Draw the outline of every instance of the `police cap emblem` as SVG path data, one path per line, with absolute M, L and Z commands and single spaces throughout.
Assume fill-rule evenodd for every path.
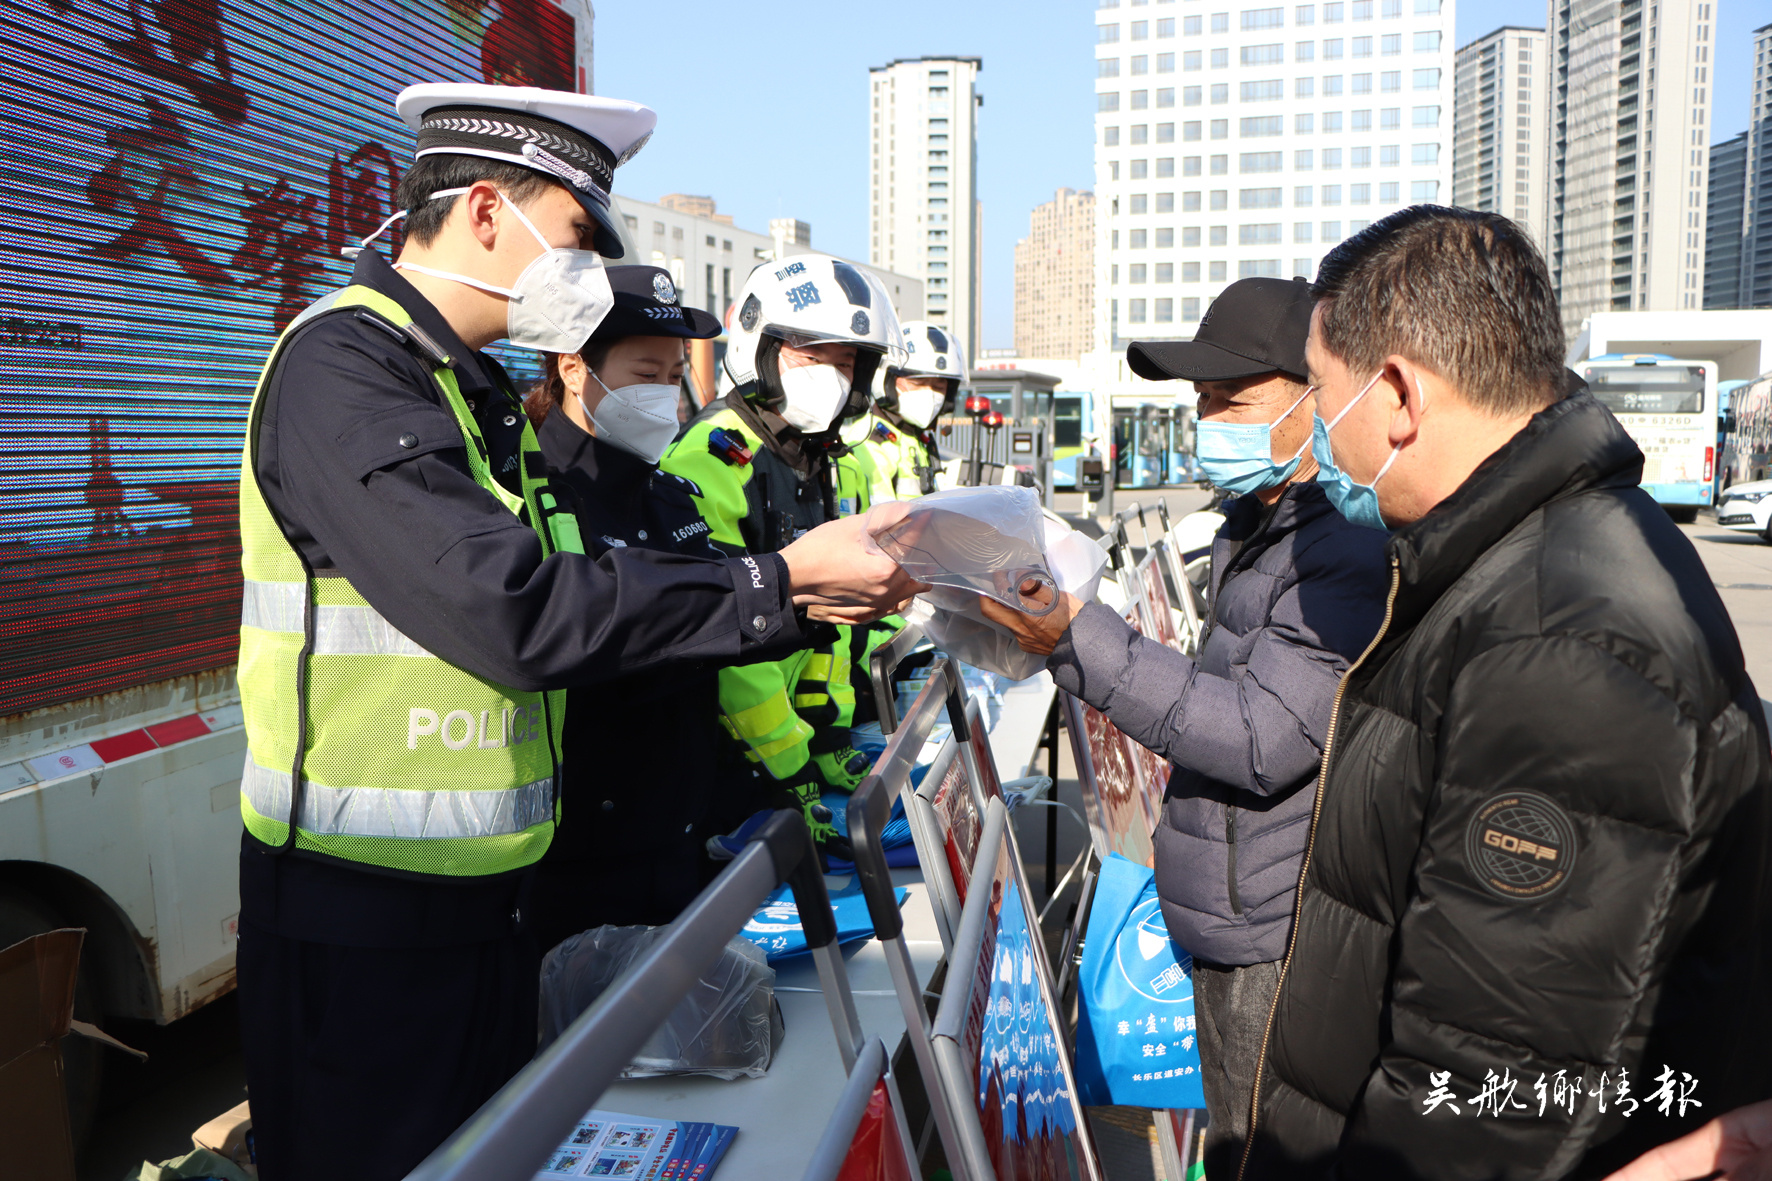
M 1466 853 L 1472 872 L 1489 892 L 1508 901 L 1530 901 L 1549 896 L 1567 884 L 1578 854 L 1573 820 L 1562 806 L 1542 794 L 1528 791 L 1513 791 L 1492 796 L 1475 810 L 1467 828 Z
M 669 276 L 662 272 L 656 272 L 653 277 L 653 293 L 656 300 L 662 303 L 675 303 L 677 298 L 677 292 Z
M 947 366 L 947 359 L 945 355 L 936 357 L 935 366 L 938 370 L 944 370 Z
M 869 332 L 870 323 L 868 315 L 865 311 L 856 311 L 852 317 L 851 329 L 856 335 L 865 335 Z

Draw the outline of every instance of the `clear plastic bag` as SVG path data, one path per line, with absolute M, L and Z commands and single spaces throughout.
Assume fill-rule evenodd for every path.
M 1022 585 L 1031 580 L 1051 590 L 1056 586 L 1044 547 L 1043 513 L 1035 490 L 1023 487 L 994 486 L 958 488 L 931 494 L 909 502 L 891 502 L 871 511 L 867 528 L 875 543 L 915 580 L 962 593 L 991 596 L 1009 606 L 1036 616 L 1052 610 L 1056 600 L 1041 604 L 1021 593 Z M 934 601 L 953 608 L 963 600 L 937 592 Z
M 978 593 L 941 587 L 917 597 L 905 618 L 923 629 L 934 644 L 962 662 L 1019 682 L 1035 675 L 1045 668 L 1046 658 L 1023 651 L 1011 633 L 983 617 Z M 1108 557 L 1099 544 L 1054 517 L 1041 515 L 1045 568 L 1059 590 L 1075 595 L 1085 602 L 1095 601 Z
M 775 971 L 765 962 L 764 953 L 748 940 L 737 936 L 728 943 L 720 960 L 710 969 L 646 1043 L 621 1077 L 638 1078 L 665 1075 L 706 1075 L 727 1080 L 761 1076 L 767 1071 L 783 1032 L 782 1016 L 773 994 Z M 564 940 L 544 957 L 540 975 L 541 1047 L 550 1044 L 622 974 L 652 949 L 668 928 L 637 926 L 602 926 Z

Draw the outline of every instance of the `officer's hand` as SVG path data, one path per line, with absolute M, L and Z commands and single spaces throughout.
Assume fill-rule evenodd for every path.
M 850 608 L 813 605 L 806 608 L 808 618 L 816 621 L 854 626 L 867 624 L 881 617 L 881 614 L 872 608 L 854 607 Z M 901 614 L 909 610 L 913 599 L 908 599 L 885 613 L 887 615 Z
M 1077 597 L 1066 592 L 1058 592 L 1058 604 L 1048 613 L 1041 616 L 1030 615 L 1005 605 L 990 596 L 982 597 L 982 611 L 986 618 L 1011 632 L 1022 649 L 1030 654 L 1049 656 L 1065 633 L 1083 604 Z M 1053 590 L 1038 581 L 1028 579 L 1020 588 L 1021 595 L 1028 600 L 1043 604 L 1052 601 Z
M 1607 1181 L 1684 1181 L 1689 1178 L 1722 1176 L 1723 1181 L 1772 1181 L 1772 1099 L 1732 1110 L 1688 1135 L 1653 1149 L 1610 1177 Z
M 904 601 L 928 587 L 909 578 L 892 558 L 872 544 L 866 528 L 867 516 L 857 515 L 829 522 L 813 529 L 779 552 L 788 565 L 791 592 L 796 606 L 848 609 L 846 617 L 830 621 L 848 623 L 866 622 L 895 612 Z
M 818 769 L 820 777 L 827 786 L 846 791 L 854 791 L 871 770 L 871 762 L 867 756 L 848 747 L 834 751 L 812 755 L 812 762 Z
M 776 806 L 799 808 L 823 862 L 830 856 L 853 862 L 853 849 L 849 841 L 835 828 L 833 812 L 820 801 L 822 786 L 817 769 L 810 763 L 791 780 L 781 783 Z

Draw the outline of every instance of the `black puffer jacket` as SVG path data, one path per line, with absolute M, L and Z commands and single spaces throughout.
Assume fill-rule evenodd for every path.
M 1381 638 L 1345 680 L 1313 822 L 1293 943 L 1273 1016 L 1246 1178 L 1546 1178 L 1596 1176 L 1734 1106 L 1772 1094 L 1772 765 L 1765 719 L 1728 616 L 1691 544 L 1638 486 L 1643 456 L 1607 411 L 1583 390 L 1542 412 L 1438 507 L 1391 538 L 1392 602 Z M 1703 1106 L 1669 1118 L 1649 1102 L 1664 1064 Z M 1475 1100 L 1490 1073 L 1515 1085 L 1499 1119 Z M 1618 1096 L 1623 1070 L 1637 1108 Z M 1441 1084 L 1459 1110 L 1432 1101 Z M 1572 1104 L 1558 1077 L 1581 1084 Z

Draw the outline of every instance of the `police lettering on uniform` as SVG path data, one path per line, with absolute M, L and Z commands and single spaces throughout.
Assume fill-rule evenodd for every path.
M 651 134 L 654 114 L 636 103 L 527 88 L 432 84 L 407 89 L 396 105 L 417 134 L 417 160 L 399 185 L 407 236 L 394 266 L 365 248 L 348 286 L 322 298 L 293 321 L 270 356 L 250 411 L 240 493 L 244 584 L 239 675 L 249 749 L 243 773 L 239 993 L 260 1174 L 266 1181 L 337 1176 L 342 1167 L 358 1180 L 403 1177 L 533 1054 L 539 955 L 524 918 L 535 870 L 560 819 L 560 765 L 568 686 L 604 682 L 629 670 L 766 659 L 802 648 L 822 631 L 807 614 L 853 621 L 879 614 L 916 589 L 885 559 L 866 552 L 858 523 L 837 523 L 752 564 L 624 547 L 587 555 L 575 513 L 562 505 L 520 402 L 497 362 L 478 351 L 495 340 L 564 353 L 581 347 L 615 303 L 602 258 L 621 254 L 619 218 L 608 205 L 615 167 Z

